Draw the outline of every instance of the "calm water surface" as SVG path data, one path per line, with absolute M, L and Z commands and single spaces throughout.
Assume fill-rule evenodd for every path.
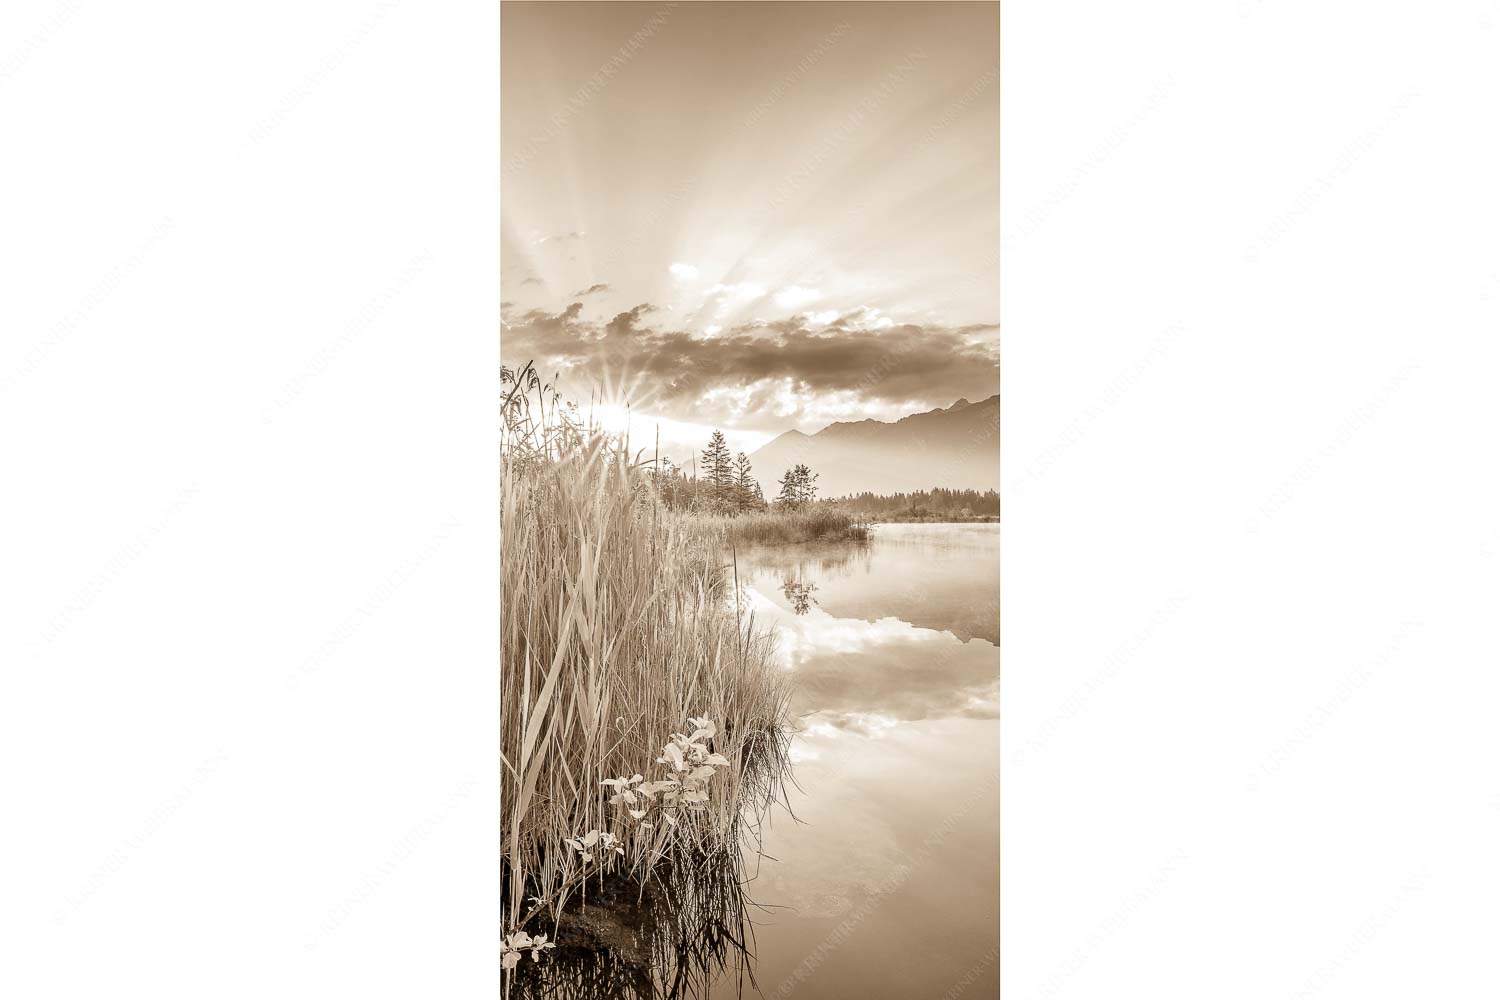
M 999 525 L 881 524 L 869 546 L 814 545 L 740 551 L 738 575 L 760 623 L 779 626 L 784 669 L 795 679 L 794 709 L 803 727 L 793 746 L 796 787 L 789 792 L 795 820 L 779 809 L 764 832 L 766 858 L 752 864 L 751 896 L 770 911 L 757 914 L 755 976 L 765 997 L 805 997 L 809 1000 L 936 1000 L 965 980 L 964 1000 L 985 1000 L 998 995 Z M 733 983 L 721 982 L 714 998 L 734 996 Z

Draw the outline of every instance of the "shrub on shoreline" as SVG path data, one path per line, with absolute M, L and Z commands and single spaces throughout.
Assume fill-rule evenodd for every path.
M 744 514 L 732 517 L 709 515 L 685 515 L 688 520 L 697 521 L 721 531 L 728 542 L 739 545 L 779 545 L 811 542 L 868 541 L 872 535 L 870 522 L 841 508 L 819 504 L 792 511 L 772 511 Z

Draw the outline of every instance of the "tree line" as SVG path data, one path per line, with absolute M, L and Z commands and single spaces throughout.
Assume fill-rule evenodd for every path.
M 670 509 L 732 515 L 768 511 L 773 505 L 765 497 L 747 456 L 742 452 L 732 455 L 722 432 L 716 429 L 699 457 L 696 470 L 690 472 L 667 458 L 660 458 L 650 474 L 658 495 Z M 788 511 L 797 510 L 815 502 L 817 498 L 817 474 L 806 465 L 800 463 L 786 471 L 778 481 L 780 490 L 774 502 L 776 509 Z
M 650 474 L 659 497 L 671 509 L 733 516 L 770 510 L 795 511 L 816 504 L 834 504 L 855 514 L 878 519 L 955 519 L 1000 517 L 1000 496 L 996 490 L 942 488 L 886 494 L 865 491 L 837 498 L 818 498 L 817 473 L 801 462 L 786 470 L 777 481 L 780 488 L 774 500 L 768 502 L 744 452 L 732 453 L 721 431 L 715 429 L 693 468 L 686 468 L 661 457 Z
M 867 491 L 840 498 L 836 501 L 839 505 L 856 512 L 875 517 L 907 516 L 915 518 L 953 516 L 1000 516 L 1000 494 L 995 490 L 934 488 L 927 490 L 880 495 Z

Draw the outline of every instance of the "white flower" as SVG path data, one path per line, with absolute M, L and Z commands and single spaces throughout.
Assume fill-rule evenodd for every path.
M 663 749 L 663 756 L 656 759 L 658 763 L 670 763 L 676 771 L 680 772 L 686 770 L 687 766 L 681 749 L 674 743 L 669 743 Z
M 539 961 L 543 950 L 556 947 L 548 941 L 546 934 L 539 934 L 533 937 L 521 930 L 510 935 L 508 939 L 502 936 L 501 943 L 502 966 L 505 971 L 512 970 L 519 962 L 525 950 L 530 950 L 534 961 Z
M 552 943 L 547 941 L 547 934 L 538 934 L 532 938 L 530 945 L 532 955 L 534 962 L 539 962 L 543 949 L 551 949 L 556 946 Z
M 606 786 L 614 787 L 618 790 L 623 791 L 628 789 L 630 785 L 637 784 L 643 781 L 642 775 L 638 773 L 630 777 L 626 777 L 603 779 L 600 783 Z

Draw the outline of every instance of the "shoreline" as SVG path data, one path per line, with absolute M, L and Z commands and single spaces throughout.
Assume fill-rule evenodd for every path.
M 877 517 L 867 519 L 867 523 L 873 524 L 892 523 L 930 523 L 977 524 L 1000 523 L 1001 519 L 999 515 L 982 515 L 967 517 Z

